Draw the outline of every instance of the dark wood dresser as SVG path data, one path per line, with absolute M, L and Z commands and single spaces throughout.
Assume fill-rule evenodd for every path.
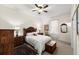
M 13 54 L 14 50 L 14 30 L 12 29 L 0 29 L 0 55 L 9 55 Z
M 16 36 L 14 39 L 14 47 L 16 47 L 25 43 L 25 37 L 23 36 Z

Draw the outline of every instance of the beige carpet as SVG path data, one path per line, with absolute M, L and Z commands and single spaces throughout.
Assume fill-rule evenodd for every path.
M 70 46 L 70 45 L 64 42 L 58 41 L 57 42 L 57 48 L 52 55 L 73 55 L 73 50 Z M 44 55 L 51 55 L 51 54 L 45 51 L 43 54 Z

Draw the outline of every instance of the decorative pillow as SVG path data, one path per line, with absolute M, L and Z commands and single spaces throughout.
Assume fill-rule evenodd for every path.
M 27 36 L 32 36 L 30 35 L 34 36 L 33 35 L 36 36 L 37 36 L 37 32 L 30 32 L 32 33 L 27 33 Z
M 37 34 L 32 34 L 35 36 L 37 36 Z
M 32 32 L 34 36 L 37 36 L 37 32 Z

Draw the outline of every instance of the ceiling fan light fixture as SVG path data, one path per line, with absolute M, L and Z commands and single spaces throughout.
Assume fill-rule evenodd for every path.
M 43 10 L 41 9 L 39 9 L 38 12 L 43 12 Z

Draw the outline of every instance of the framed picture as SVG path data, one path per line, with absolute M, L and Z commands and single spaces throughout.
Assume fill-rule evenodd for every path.
M 48 35 L 49 25 L 47 24 L 45 25 L 44 26 L 44 31 L 45 35 Z
M 47 31 L 49 30 L 49 27 L 47 23 L 45 26 L 44 24 L 44 30 Z

